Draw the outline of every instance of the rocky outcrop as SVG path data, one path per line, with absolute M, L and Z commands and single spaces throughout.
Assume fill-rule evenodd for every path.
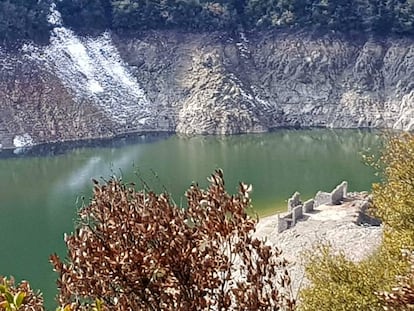
M 0 51 L 0 143 L 3 148 L 15 147 L 13 140 L 17 137 L 30 137 L 26 142 L 37 144 L 44 142 L 115 136 L 127 132 L 168 131 L 189 134 L 229 134 L 267 131 L 279 127 L 325 127 L 346 128 L 369 127 L 414 130 L 414 40 L 407 38 L 349 38 L 332 33 L 318 34 L 303 32 L 233 33 L 194 34 L 168 31 L 142 33 L 121 37 L 109 33 L 93 38 L 79 37 L 61 25 L 56 25 L 49 46 L 41 47 L 28 44 L 18 51 Z

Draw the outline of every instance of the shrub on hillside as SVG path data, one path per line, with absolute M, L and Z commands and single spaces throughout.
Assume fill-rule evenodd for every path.
M 247 213 L 250 203 L 248 185 L 240 184 L 239 194 L 229 195 L 225 190 L 222 172 L 218 170 L 210 179 L 210 185 L 206 191 L 193 184 L 186 193 L 187 203 L 186 209 L 175 206 L 166 194 L 158 195 L 152 192 L 139 191 L 117 179 L 113 179 L 102 185 L 95 182 L 94 193 L 91 203 L 80 210 L 76 232 L 65 238 L 68 249 L 67 258 L 64 262 L 55 255 L 51 257 L 52 263 L 59 276 L 58 285 L 59 289 L 58 300 L 61 306 L 73 310 L 88 308 L 96 301 L 101 301 L 106 310 L 294 310 L 294 301 L 290 295 L 290 280 L 285 267 L 287 262 L 280 257 L 281 252 L 252 237 L 256 222 Z
M 382 220 L 383 232 L 382 243 L 378 251 L 366 259 L 358 263 L 354 263 L 346 259 L 344 254 L 337 254 L 328 247 L 320 247 L 321 251 L 308 255 L 308 264 L 306 268 L 306 274 L 311 283 L 310 286 L 301 291 L 301 299 L 300 310 L 384 310 L 384 296 L 377 296 L 376 292 L 389 292 L 394 285 L 397 275 L 405 275 L 408 270 L 408 264 L 402 254 L 401 249 L 414 250 L 414 134 L 403 134 L 389 138 L 386 147 L 381 156 L 374 164 L 382 173 L 382 179 L 380 183 L 373 185 L 373 213 Z
M 414 310 L 414 251 L 410 254 L 406 254 L 409 260 L 410 264 L 410 271 L 406 276 L 401 276 L 397 278 L 398 282 L 396 286 L 394 286 L 390 292 L 383 292 L 377 293 L 383 305 L 385 310 L 394 311 L 399 311 Z
M 318 246 L 310 252 L 306 254 L 306 265 L 305 270 L 307 279 L 311 282 L 309 286 L 301 290 L 300 297 L 299 310 L 313 311 L 316 310 L 324 311 L 353 310 L 383 310 L 379 299 L 375 293 L 378 289 L 392 283 L 396 273 L 388 261 L 377 253 L 367 259 L 357 263 L 347 259 L 344 253 L 333 249 L 328 245 L 318 245 Z
M 374 212 L 390 230 L 410 233 L 412 237 L 414 234 L 414 142 L 414 135 L 406 133 L 399 136 L 389 138 L 386 148 L 376 166 L 383 171 L 383 182 L 373 185 Z

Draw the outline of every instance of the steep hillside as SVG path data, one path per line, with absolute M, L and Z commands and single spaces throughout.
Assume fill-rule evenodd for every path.
M 333 33 L 317 35 L 306 32 L 276 32 L 232 33 L 220 32 L 205 34 L 171 31 L 149 31 L 121 37 L 107 32 L 95 37 L 81 37 L 64 27 L 57 17 L 50 45 L 42 47 L 27 43 L 20 51 L 8 52 L 0 49 L 0 143 L 3 148 L 18 147 L 46 142 L 111 136 L 134 131 L 174 131 L 187 134 L 230 134 L 267 131 L 279 127 L 338 127 L 345 128 L 368 127 L 414 130 L 414 40 L 393 38 L 386 39 L 364 38 L 350 39 Z

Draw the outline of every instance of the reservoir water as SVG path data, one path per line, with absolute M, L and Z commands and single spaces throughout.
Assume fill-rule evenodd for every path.
M 171 193 L 176 203 L 180 205 L 185 191 L 194 180 L 203 186 L 207 185 L 206 178 L 217 168 L 223 168 L 228 192 L 236 193 L 238 181 L 253 184 L 253 205 L 260 215 L 268 215 L 285 208 L 287 198 L 297 190 L 301 193 L 303 199 L 311 198 L 319 189 L 329 191 L 343 180 L 348 180 L 351 191 L 369 190 L 376 178 L 373 171 L 363 163 L 361 153 L 376 153 L 381 143 L 379 134 L 367 131 L 315 129 L 311 130 L 279 130 L 271 133 L 221 137 L 180 137 L 175 135 L 139 136 L 84 145 L 52 145 L 30 150 L 23 154 L 1 151 L 0 159 L 0 275 L 14 275 L 18 281 L 26 278 L 35 289 L 43 291 L 48 309 L 54 309 L 55 281 L 56 277 L 48 261 L 48 256 L 55 252 L 64 257 L 63 233 L 73 232 L 73 223 L 77 209 L 82 205 L 82 196 L 87 203 L 91 195 L 91 179 L 107 179 L 112 175 L 122 176 L 125 181 L 134 181 L 139 188 L 142 179 L 159 191 L 166 190 Z

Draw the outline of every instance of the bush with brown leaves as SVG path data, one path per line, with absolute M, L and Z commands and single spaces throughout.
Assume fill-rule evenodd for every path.
M 267 245 L 252 236 L 257 221 L 246 213 L 250 205 L 249 193 L 250 187 L 241 183 L 238 195 L 230 195 L 225 190 L 222 172 L 217 170 L 209 179 L 210 184 L 207 190 L 200 189 L 197 185 L 192 185 L 186 193 L 187 203 L 186 208 L 176 207 L 166 194 L 158 195 L 150 191 L 136 191 L 134 187 L 114 178 L 104 184 L 95 183 L 92 202 L 80 210 L 76 232 L 64 238 L 68 248 L 67 259 L 62 261 L 55 255 L 51 256 L 52 264 L 59 275 L 58 284 L 59 289 L 58 300 L 61 307 L 70 306 L 71 310 L 90 309 L 95 301 L 102 301 L 103 309 L 112 310 L 293 310 L 295 303 L 291 295 L 290 279 L 286 270 L 286 263 L 279 250 Z

